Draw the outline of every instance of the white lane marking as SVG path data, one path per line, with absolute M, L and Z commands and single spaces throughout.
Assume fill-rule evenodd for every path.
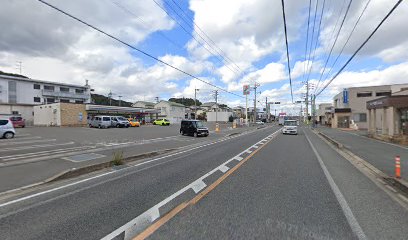
M 228 171 L 229 169 L 230 168 L 224 165 L 222 166 L 221 167 L 220 165 L 219 170 L 224 173 Z
M 234 158 L 235 160 L 240 161 L 244 158 L 242 157 L 238 156 Z
M 330 173 L 326 167 L 321 157 L 314 146 L 305 131 L 305 134 L 306 138 L 310 145 L 314 153 L 317 158 L 320 165 L 328 181 L 330 186 L 338 201 L 347 220 L 354 234 L 361 240 L 366 240 L 367 238 L 364 232 L 355 217 L 345 198 L 341 192 L 337 185 L 334 181 Z
M 252 153 L 254 151 L 247 149 L 249 150 L 244 151 L 247 153 Z M 252 148 L 252 147 L 253 146 L 249 147 Z
M 43 138 L 39 136 L 31 137 L 17 137 L 16 135 L 16 137 L 10 140 L 11 139 L 5 140 L 0 140 L 0 144 L 8 143 L 12 143 L 21 141 L 32 140 L 36 139 L 40 139 Z
M 215 172 L 220 170 L 224 166 L 246 151 L 246 149 L 240 153 L 212 170 L 196 180 L 165 199 L 143 213 L 134 219 L 109 234 L 100 240 L 110 240 L 116 237 L 124 232 L 125 234 L 125 239 L 130 239 L 135 236 L 138 231 L 143 229 L 160 217 L 160 215 L 153 218 L 151 216 L 151 211 L 154 210 L 156 211 L 169 202 L 183 193 L 190 189 L 193 189 L 194 186 L 197 186 L 197 183 L 203 182 L 204 179 L 211 175 Z M 278 130 L 269 136 L 273 136 L 277 135 Z M 150 219 L 150 222 L 146 223 L 146 219 Z
M 36 152 L 23 154 L 10 155 L 6 156 L 0 157 L 0 160 L 5 161 L 9 161 L 27 158 L 40 157 L 46 155 L 44 156 L 48 156 L 52 154 L 57 154 L 75 151 L 90 149 L 94 149 L 96 147 L 92 146 L 84 146 L 82 147 L 64 148 L 52 150 Z M 58 157 L 54 155 L 53 157 Z
M 230 139 L 233 139 L 243 135 L 236 135 L 234 136 L 228 137 L 220 139 L 216 141 L 212 142 L 196 147 L 192 148 L 182 151 L 167 155 L 157 158 L 153 159 L 134 165 L 131 166 L 127 168 L 121 169 L 117 171 L 112 171 L 88 178 L 82 180 L 58 187 L 41 192 L 24 197 L 13 200 L 2 204 L 0 204 L 0 208 L 3 207 L 16 203 L 40 196 L 49 193 L 62 189 L 72 186 L 80 184 L 91 180 L 105 176 L 110 174 L 117 173 L 137 167 L 148 163 L 157 161 L 166 158 L 181 154 L 218 143 L 226 141 Z
M 12 145 L 27 144 L 35 143 L 46 142 L 54 142 L 57 140 L 55 139 L 41 139 L 37 140 L 33 139 L 34 140 L 26 141 L 17 141 L 4 143 L 0 143 L 0 146 L 8 146 Z
M 58 146 L 71 145 L 75 143 L 76 142 L 67 142 L 67 143 L 49 144 L 41 144 L 37 145 L 25 146 L 9 148 L 4 148 L 0 149 L 0 152 L 13 151 L 22 150 L 33 149 L 40 148 L 51 147 Z
M 202 180 L 198 179 L 198 180 L 192 183 L 191 187 L 196 194 L 206 187 L 207 185 Z
M 260 147 L 256 145 L 255 145 L 251 148 L 255 148 L 256 149 Z

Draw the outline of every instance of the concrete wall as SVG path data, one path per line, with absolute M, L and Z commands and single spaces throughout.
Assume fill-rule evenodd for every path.
M 61 124 L 61 111 L 60 104 L 58 103 L 53 103 L 55 104 L 51 104 L 36 106 L 34 106 L 34 125 L 37 126 L 60 126 Z
M 227 122 L 229 121 L 229 117 L 234 113 L 230 112 L 217 112 L 217 121 L 222 122 Z M 210 122 L 215 122 L 216 120 L 216 112 L 207 112 L 207 121 Z
M 2 114 L 6 114 L 8 115 L 13 113 L 13 111 L 17 111 L 26 122 L 26 125 L 29 126 L 33 125 L 34 121 L 34 115 L 33 117 L 34 111 L 33 106 L 27 105 L 16 105 L 0 104 L 0 115 Z

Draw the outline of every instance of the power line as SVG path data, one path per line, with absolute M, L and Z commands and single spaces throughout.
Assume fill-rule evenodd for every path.
M 184 32 L 185 32 L 190 36 L 199 44 L 208 52 L 212 55 L 214 55 L 219 62 L 223 64 L 225 60 L 221 59 L 218 55 L 206 47 L 206 45 L 202 43 L 191 33 L 175 18 L 172 16 L 171 16 L 169 12 L 155 0 L 151 0 L 160 8 L 171 18 L 182 28 Z M 233 69 L 232 69 L 227 65 L 225 65 L 229 70 L 235 73 L 237 73 L 237 71 Z M 170 7 L 174 12 L 174 10 L 170 5 Z M 176 11 L 176 13 L 180 18 L 180 16 Z M 167 2 L 165 2 L 168 6 L 169 6 Z M 183 21 L 185 20 L 183 19 L 182 19 Z
M 371 1 L 372 0 L 368 0 L 366 4 L 358 18 L 352 29 L 352 30 L 349 35 L 340 52 L 337 56 L 334 62 L 329 70 L 330 71 L 326 74 L 325 78 L 329 78 L 328 77 L 334 68 L 334 67 L 337 62 L 339 58 L 340 57 L 354 32 L 361 18 L 365 12 L 368 6 Z M 316 90 L 317 92 L 317 87 Z
M 111 3 L 115 5 L 123 11 L 132 16 L 136 18 L 145 25 L 145 26 L 150 28 L 146 22 L 139 16 L 137 15 L 133 12 L 128 9 L 124 6 L 118 3 L 113 0 L 110 0 Z M 183 47 L 171 39 L 169 38 L 164 34 L 160 31 L 157 31 L 158 35 L 159 34 L 165 39 L 171 43 L 175 46 L 176 46 L 181 49 L 183 49 Z
M 303 67 L 304 71 L 303 76 L 303 81 L 306 74 L 307 67 L 305 66 L 307 58 L 308 47 L 309 31 L 310 20 L 311 4 L 311 0 L 309 0 L 309 9 L 308 14 L 307 31 L 307 35 L 305 47 L 305 62 Z
M 135 47 L 112 35 L 86 22 L 68 13 L 49 3 L 42 0 L 37 0 L 40 2 L 46 5 L 67 16 L 93 29 L 119 42 L 128 47 L 141 53 L 146 56 L 151 58 L 159 62 L 180 72 L 186 75 L 202 82 L 218 89 L 227 93 L 237 96 L 241 98 L 245 98 L 244 97 L 235 93 L 229 91 L 217 86 L 216 85 L 209 82 L 203 80 L 191 74 L 172 65 L 164 61 L 159 59 L 144 51 Z
M 345 68 L 357 54 L 365 45 L 377 31 L 385 21 L 394 11 L 400 4 L 403 0 L 398 0 L 397 2 L 384 18 L 382 20 L 369 36 L 367 38 L 359 47 L 348 60 L 342 67 L 328 82 L 316 95 L 317 96 L 321 94 L 327 87 Z
M 287 62 L 290 83 L 291 93 L 292 103 L 293 101 L 293 94 L 292 83 L 291 74 L 290 61 L 288 45 L 287 34 L 286 20 L 284 4 L 284 0 L 281 0 L 282 6 L 283 20 L 284 24 L 285 40 L 286 44 Z
M 340 26 L 337 32 L 337 34 L 335 39 L 333 43 L 328 56 L 325 62 L 323 70 L 320 75 L 320 77 L 317 84 L 315 89 L 317 89 L 322 79 L 324 73 L 326 69 L 328 62 L 330 58 L 335 45 L 337 41 L 341 30 L 344 24 L 346 18 L 348 14 L 351 4 L 353 0 L 350 0 L 343 18 Z
M 235 62 L 230 59 L 222 49 L 218 47 L 214 41 L 196 24 L 192 18 L 188 16 L 188 15 L 175 0 L 170 0 L 178 7 L 185 17 L 192 21 L 192 22 L 197 29 L 200 30 L 201 34 L 202 32 L 212 44 L 215 48 L 214 49 L 218 50 L 221 52 L 216 51 L 225 58 L 229 60 L 233 65 L 242 72 L 244 71 L 235 63 Z M 196 31 L 193 29 L 200 37 L 202 39 L 209 45 L 207 41 Z
M 308 69 L 311 69 L 312 65 L 311 63 L 310 66 L 311 64 L 310 68 L 309 68 L 310 58 L 311 60 L 312 48 L 313 42 L 315 29 L 317 13 L 318 6 L 319 0 L 316 1 L 314 18 L 312 32 L 312 36 L 311 38 L 309 52 L 307 66 L 307 70 L 309 70 L 310 73 L 310 70 Z M 309 78 L 309 75 L 306 81 L 308 82 Z

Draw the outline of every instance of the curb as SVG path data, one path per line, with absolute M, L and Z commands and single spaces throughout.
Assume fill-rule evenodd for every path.
M 342 144 L 333 139 L 325 134 L 317 130 L 313 130 L 313 132 L 323 137 L 330 142 L 341 151 L 348 155 L 362 164 L 371 171 L 373 172 L 382 178 L 387 182 L 396 187 L 402 191 L 406 193 L 408 193 L 408 182 L 402 179 L 398 179 L 394 177 L 391 177 L 386 174 L 365 160 L 360 157 L 356 155 L 349 149 Z

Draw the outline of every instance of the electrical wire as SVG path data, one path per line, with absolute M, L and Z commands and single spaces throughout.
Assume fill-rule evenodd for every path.
M 339 58 L 340 57 L 354 32 L 361 18 L 365 12 L 368 6 L 371 1 L 372 0 L 368 0 L 365 6 L 360 14 L 349 35 L 340 52 L 337 56 L 334 62 L 330 68 L 329 67 L 329 71 L 326 75 L 325 78 L 326 80 L 334 68 Z M 316 89 L 315 93 L 317 91 L 317 87 Z M 318 85 L 317 86 L 318 88 Z
M 200 81 L 208 85 L 218 89 L 222 91 L 241 98 L 245 98 L 242 96 L 217 86 L 216 85 L 201 79 L 187 72 L 168 63 L 155 57 L 148 53 L 131 45 L 120 39 L 94 26 L 76 17 L 69 13 L 68 13 L 61 9 L 47 2 L 42 0 L 37 0 L 40 2 L 46 5 L 67 16 L 103 34 L 114 40 L 115 40 L 132 49 L 137 51 L 142 54 L 159 62 L 184 74 L 195 79 Z
M 388 13 L 381 21 L 373 31 L 367 38 L 359 47 L 353 54 L 340 69 L 327 83 L 316 95 L 317 96 L 321 94 L 327 87 L 329 85 L 333 82 L 333 80 L 337 78 L 337 77 L 345 68 L 357 54 L 365 45 L 377 31 L 385 21 L 395 10 L 401 3 L 404 0 L 398 0 L 391 10 Z
M 312 62 L 311 64 L 310 63 L 312 51 L 312 48 L 314 36 L 316 22 L 317 12 L 319 0 L 317 0 L 315 6 L 315 11 L 313 24 L 312 33 L 310 44 L 308 59 L 307 64 L 307 71 L 311 72 L 310 71 L 310 70 L 312 66 Z M 308 84 L 309 79 L 308 77 L 306 81 Z M 311 66 L 310 67 L 309 69 L 309 63 Z
M 308 48 L 309 31 L 310 21 L 311 5 L 311 0 L 309 0 L 309 8 L 308 15 L 307 30 L 307 34 L 305 48 L 305 54 L 303 67 L 304 71 L 302 80 L 303 78 L 303 81 L 306 75 L 306 71 L 307 69 L 306 64 Z
M 293 94 L 292 83 L 291 74 L 290 61 L 289 52 L 287 36 L 287 31 L 286 20 L 284 4 L 284 0 L 281 0 L 282 5 L 283 21 L 284 25 L 285 39 L 286 46 L 287 62 L 289 77 L 290 83 L 291 93 L 292 103 L 293 101 Z
M 325 62 L 323 70 L 320 75 L 320 77 L 316 86 L 315 90 L 317 89 L 321 81 L 327 66 L 328 62 L 330 58 L 335 45 L 336 44 L 342 28 L 344 24 L 345 20 L 347 17 L 351 4 L 353 0 L 350 0 L 343 18 L 340 26 L 337 32 L 336 38 L 335 39 L 333 43 L 328 56 Z

